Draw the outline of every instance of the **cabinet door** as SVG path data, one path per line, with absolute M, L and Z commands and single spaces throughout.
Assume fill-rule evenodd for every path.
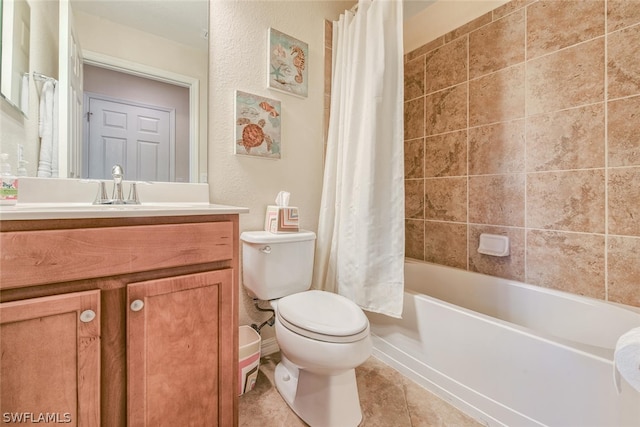
M 96 290 L 9 302 L 0 304 L 0 343 L 1 351 L 0 374 L 0 412 L 5 423 L 45 424 L 60 423 L 73 426 L 100 426 L 100 291 Z
M 238 344 L 233 340 L 237 333 L 233 328 L 233 269 L 215 271 L 129 284 L 127 289 L 129 309 L 127 318 L 128 416 L 128 426 L 233 426 L 233 396 L 235 391 L 233 349 Z

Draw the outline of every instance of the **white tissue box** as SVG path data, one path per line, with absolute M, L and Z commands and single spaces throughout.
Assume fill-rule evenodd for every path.
M 298 207 L 285 207 L 269 205 L 266 209 L 265 222 L 265 230 L 273 233 L 288 232 L 299 232 L 299 226 Z

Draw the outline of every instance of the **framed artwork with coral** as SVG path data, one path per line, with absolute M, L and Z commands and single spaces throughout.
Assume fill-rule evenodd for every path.
M 235 154 L 246 155 L 265 158 L 276 159 L 281 159 L 281 105 L 280 101 L 255 95 L 237 90 L 235 94 L 235 113 L 236 119 L 235 142 Z
M 269 28 L 268 47 L 269 47 L 268 64 L 268 87 L 277 90 L 303 97 L 307 97 L 308 93 L 308 68 L 306 63 L 308 56 L 308 44 L 292 37 L 272 28 Z

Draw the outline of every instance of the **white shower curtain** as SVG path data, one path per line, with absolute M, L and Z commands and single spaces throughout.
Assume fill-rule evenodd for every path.
M 364 309 L 396 317 L 401 317 L 404 285 L 404 178 L 403 129 L 403 77 L 402 0 L 359 0 L 357 13 L 345 12 L 333 26 L 333 69 L 330 120 L 316 252 L 314 283 L 316 287 L 346 296 Z

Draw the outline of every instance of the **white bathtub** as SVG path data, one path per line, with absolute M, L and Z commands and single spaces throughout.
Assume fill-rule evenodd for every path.
M 640 326 L 640 310 L 593 299 L 484 275 L 422 262 L 407 262 L 405 269 L 405 294 L 403 319 L 399 320 L 368 312 L 374 344 L 374 355 L 475 418 L 487 425 L 517 427 L 526 426 L 597 427 L 640 426 L 640 394 L 623 381 L 621 394 L 617 393 L 613 380 L 613 353 L 618 337 L 632 328 Z

